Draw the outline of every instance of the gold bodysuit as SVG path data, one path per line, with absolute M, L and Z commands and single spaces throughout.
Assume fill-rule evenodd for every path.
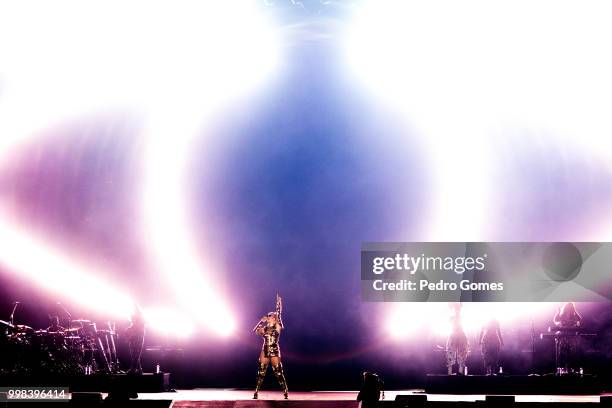
M 281 356 L 279 343 L 280 333 L 277 329 L 276 324 L 271 326 L 267 324 L 264 328 L 264 332 L 262 335 L 264 341 L 262 346 L 262 350 L 265 357 L 279 357 Z

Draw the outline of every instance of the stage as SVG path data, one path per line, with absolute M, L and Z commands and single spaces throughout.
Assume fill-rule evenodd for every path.
M 290 392 L 290 399 L 285 401 L 281 392 L 268 390 L 260 391 L 258 400 L 252 400 L 253 390 L 221 389 L 203 389 L 180 390 L 169 392 L 139 393 L 137 398 L 128 399 L 123 396 L 107 401 L 108 393 L 82 392 L 75 392 L 70 395 L 71 400 L 68 406 L 89 407 L 103 406 L 120 407 L 183 408 L 262 408 L 273 407 L 296 408 L 359 408 L 356 391 L 302 391 Z M 378 407 L 398 408 L 429 407 L 508 407 L 512 406 L 523 407 L 588 407 L 600 405 L 609 406 L 612 394 L 590 395 L 524 395 L 494 396 L 482 394 L 428 394 L 421 390 L 396 390 L 385 392 L 385 399 L 377 403 Z M 66 406 L 65 402 L 39 402 L 29 404 L 18 403 L 22 407 L 28 406 L 43 407 L 59 407 Z
M 227 389 L 205 388 L 172 390 L 170 373 L 135 376 L 123 375 L 67 377 L 48 378 L 43 381 L 35 377 L 0 377 L 0 386 L 66 385 L 71 390 L 72 406 L 122 406 L 193 408 L 254 408 L 275 407 L 298 408 L 350 408 L 359 406 L 357 399 L 358 391 L 289 391 L 290 400 L 284 400 L 282 392 L 273 388 L 260 391 L 258 400 L 252 400 L 253 389 Z M 390 390 L 385 392 L 385 398 L 377 405 L 381 407 L 448 407 L 461 406 L 474 407 L 491 406 L 548 407 L 553 406 L 576 407 L 591 406 L 603 402 L 607 407 L 612 399 L 612 394 L 603 393 L 595 377 L 545 376 L 462 376 L 428 375 L 425 389 Z M 36 402 L 37 406 L 62 406 L 57 404 Z M 114 403 L 102 400 L 114 396 Z
M 58 386 L 69 388 L 71 392 L 101 392 L 105 393 L 115 389 L 129 390 L 137 392 L 158 393 L 171 390 L 170 380 L 171 376 L 170 373 L 146 373 L 142 375 L 112 374 L 76 375 L 69 376 L 65 375 L 0 375 L 0 387 L 12 387 L 19 386 L 23 387 Z
M 561 392 L 566 395 L 598 395 L 605 390 L 597 376 L 589 375 L 570 375 L 558 376 L 553 374 L 539 375 L 497 375 L 493 376 L 475 375 L 447 375 L 427 374 L 425 392 L 432 394 L 477 394 L 500 395 L 523 395 L 530 394 L 537 395 L 541 394 L 552 395 Z
M 261 408 L 266 407 L 327 408 L 335 407 L 342 408 L 357 407 L 357 391 L 328 391 L 290 392 L 290 400 L 284 400 L 281 391 L 260 391 L 258 400 L 252 400 L 253 390 L 215 389 L 194 389 L 192 390 L 179 390 L 175 392 L 153 393 L 143 393 L 139 394 L 138 400 L 159 401 L 167 401 L 168 405 L 174 408 Z M 387 391 L 381 406 L 404 406 L 395 402 L 397 396 L 425 396 L 430 406 L 439 403 L 448 406 L 458 403 L 471 405 L 484 402 L 487 395 L 426 394 L 419 390 L 402 390 L 398 391 Z M 515 395 L 515 401 L 520 404 L 535 403 L 545 405 L 553 405 L 563 404 L 568 407 L 577 404 L 596 404 L 600 402 L 601 395 Z

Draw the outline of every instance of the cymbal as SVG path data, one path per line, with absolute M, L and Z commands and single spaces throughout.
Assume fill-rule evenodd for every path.
M 77 340 L 81 338 L 80 336 L 66 336 L 65 339 L 73 340 Z
M 77 332 L 82 329 L 80 328 L 68 328 L 70 329 L 65 329 L 66 332 Z
M 5 322 L 7 321 L 0 320 L 0 326 L 4 326 L 12 328 L 13 327 L 15 326 L 10 323 L 11 322 Z
M 70 322 L 75 323 L 75 322 L 78 323 L 91 323 L 91 320 L 83 319 L 75 319 L 77 320 L 73 320 Z
M 22 331 L 29 332 L 33 331 L 32 327 L 25 325 L 15 325 L 15 326 L 18 331 Z
M 116 333 L 116 332 L 112 330 L 108 330 L 98 329 L 97 332 L 98 334 L 102 334 L 115 335 Z

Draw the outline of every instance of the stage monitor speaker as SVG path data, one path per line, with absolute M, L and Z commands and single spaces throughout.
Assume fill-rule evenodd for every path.
M 92 407 L 101 406 L 102 402 L 102 394 L 94 392 L 72 392 L 71 397 L 70 406 L 83 407 Z
M 427 395 L 423 394 L 415 394 L 411 395 L 396 395 L 394 407 L 399 408 L 420 408 L 425 406 L 427 402 Z
M 515 396 L 511 395 L 487 395 L 485 398 L 485 402 L 486 406 L 491 407 L 510 407 L 514 406 L 515 402 Z

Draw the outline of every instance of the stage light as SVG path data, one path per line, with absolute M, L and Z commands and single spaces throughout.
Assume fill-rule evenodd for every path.
M 212 257 L 202 251 L 197 243 L 203 234 L 194 234 L 190 215 L 194 211 L 187 170 L 191 157 L 192 138 L 198 133 L 196 128 L 187 130 L 184 126 L 189 123 L 195 126 L 192 116 L 183 121 L 166 123 L 158 121 L 148 135 L 149 143 L 144 165 L 142 199 L 143 235 L 159 273 L 175 291 L 178 302 L 184 305 L 199 322 L 218 334 L 224 336 L 232 333 L 236 324 L 229 303 L 218 289 L 219 279 L 215 277 L 217 269 L 212 262 Z M 172 139 L 166 138 L 166 133 L 182 125 L 180 134 L 186 136 Z
M 612 139 L 608 137 L 612 129 L 606 109 L 612 102 L 612 56 L 602 51 L 608 47 L 607 39 L 612 37 L 612 27 L 608 22 L 612 14 L 612 6 L 607 1 L 593 1 L 587 6 L 576 0 L 522 0 L 510 2 L 471 0 L 464 2 L 437 0 L 426 2 L 394 0 L 388 1 L 368 1 L 356 8 L 346 35 L 346 59 L 350 74 L 372 96 L 392 110 L 398 111 L 425 145 L 432 175 L 431 195 L 434 205 L 430 212 L 431 235 L 422 239 L 467 241 L 483 240 L 496 190 L 508 187 L 496 178 L 497 162 L 492 160 L 500 151 L 498 146 L 505 146 L 504 155 L 521 154 L 524 150 L 514 148 L 517 143 L 555 146 L 563 157 L 582 154 L 612 169 Z
M 474 0 L 463 1 L 437 0 L 423 2 L 398 0 L 380 1 L 364 1 L 355 8 L 344 37 L 347 73 L 372 98 L 403 117 L 410 128 L 410 139 L 419 137 L 431 182 L 427 193 L 433 203 L 428 212 L 428 234 L 419 239 L 435 241 L 482 241 L 496 238 L 488 235 L 495 230 L 496 197 L 508 189 L 507 180 L 497 178 L 506 171 L 513 174 L 517 169 L 500 169 L 496 156 L 521 155 L 535 148 L 540 153 L 554 148 L 557 163 L 571 163 L 570 157 L 576 157 L 612 171 L 612 123 L 606 110 L 612 103 L 612 55 L 602 51 L 608 48 L 607 39 L 612 37 L 612 7 L 609 2 L 598 0 L 585 4 L 574 0 L 521 0 L 509 2 Z M 397 306 L 390 306 L 389 334 L 408 339 L 421 330 L 410 323 L 414 312 L 406 316 Z M 611 234 L 610 214 L 600 214 L 602 222 L 590 231 L 587 239 L 604 239 Z M 425 325 L 442 335 L 449 333 L 448 312 L 439 319 L 435 311 L 432 320 Z M 466 308 L 464 319 L 472 331 L 485 318 L 470 307 Z M 524 318 L 532 313 L 513 303 L 495 314 L 507 322 L 509 314 L 522 310 Z M 545 306 L 538 304 L 531 309 L 537 311 Z
M 387 329 L 392 338 L 398 339 L 420 338 L 424 332 L 424 328 L 434 327 L 441 322 L 444 324 L 444 318 L 448 316 L 447 308 L 447 303 L 434 303 L 417 302 L 413 303 L 402 303 L 394 306 L 390 312 L 390 315 L 387 321 Z
M 40 239 L 36 239 L 30 231 L 26 232 L 23 227 L 17 226 L 8 221 L 6 216 L 1 216 L 0 221 L 0 238 L 3 248 L 0 254 L 0 261 L 4 267 L 13 272 L 18 274 L 20 279 L 26 279 L 55 294 L 76 302 L 93 310 L 106 312 L 114 317 L 128 319 L 133 303 L 131 298 L 101 277 L 99 272 L 91 274 L 84 273 L 84 267 L 73 257 L 63 256 L 48 243 Z
M 277 66 L 279 49 L 279 38 L 273 34 L 272 26 L 255 10 L 242 3 L 228 15 L 215 15 L 206 35 L 213 46 L 204 59 L 197 59 L 199 68 L 193 69 L 192 81 L 186 81 L 170 93 L 177 98 L 159 102 L 150 110 L 150 119 L 144 132 L 147 141 L 142 170 L 143 183 L 141 193 L 144 238 L 148 243 L 151 255 L 161 273 L 176 292 L 177 299 L 190 309 L 199 322 L 220 335 L 230 335 L 235 328 L 236 324 L 229 302 L 219 289 L 220 268 L 215 265 L 210 255 L 201 250 L 196 242 L 206 234 L 196 234 L 192 229 L 191 213 L 196 210 L 191 190 L 189 166 L 193 159 L 193 146 L 200 138 L 214 113 L 219 113 L 228 102 L 248 95 L 260 84 L 266 81 Z M 222 46 L 216 41 L 223 37 Z
M 2 131 L 3 139 L 21 140 L 39 126 L 58 122 L 91 112 L 115 110 L 139 113 L 164 105 L 182 105 L 183 109 L 192 109 L 205 98 L 215 102 L 230 97 L 257 83 L 279 63 L 279 37 L 274 31 L 274 25 L 255 3 L 238 1 L 204 2 L 193 0 L 181 0 L 170 3 L 136 0 L 128 3 L 116 0 L 84 2 L 73 0 L 59 0 L 52 5 L 44 2 L 26 0 L 22 2 L 2 2 L 0 16 L 0 64 L 2 123 L 11 133 Z M 200 114 L 208 108 L 200 106 Z
M 191 160 L 192 148 L 207 120 L 229 102 L 245 96 L 267 80 L 280 65 L 281 39 L 269 15 L 254 2 L 231 1 L 213 2 L 189 0 L 166 3 L 136 1 L 127 3 L 115 0 L 85 3 L 73 0 L 61 0 L 52 4 L 28 0 L 18 3 L 3 3 L 0 15 L 0 91 L 0 161 L 10 158 L 10 152 L 41 129 L 86 115 L 112 111 L 135 116 L 145 122 L 142 134 L 144 155 L 142 193 L 139 197 L 142 201 L 144 233 L 154 263 L 158 262 L 162 275 L 176 291 L 177 297 L 207 326 L 224 335 L 231 333 L 236 324 L 229 307 L 216 283 L 214 268 L 197 247 L 188 214 L 192 210 L 186 169 Z
M 194 332 L 194 325 L 192 321 L 183 314 L 177 312 L 177 311 L 167 307 L 145 307 L 142 311 L 148 327 L 156 332 L 167 336 L 169 335 L 181 338 L 189 337 Z
M 25 230 L 23 226 L 17 226 L 10 222 L 8 217 L 4 213 L 0 217 L 0 241 L 3 249 L 0 253 L 0 263 L 6 271 L 15 274 L 16 279 L 25 280 L 59 298 L 69 300 L 80 307 L 115 319 L 128 320 L 133 309 L 134 301 L 128 294 L 119 289 L 119 285 L 114 284 L 104 277 L 106 273 L 102 270 L 90 267 L 73 255 L 64 255 L 49 242 L 36 236 L 33 232 Z M 169 308 L 145 307 L 143 311 L 147 325 L 155 332 L 183 337 L 188 336 L 193 331 L 193 323 L 175 310 Z
M 450 316 L 452 311 L 447 303 L 407 303 L 394 306 L 390 312 L 390 316 L 387 322 L 387 330 L 391 337 L 397 340 L 422 339 L 423 335 L 427 334 L 440 338 L 445 338 L 450 334 L 451 328 Z M 461 308 L 462 326 L 468 336 L 477 335 L 481 329 L 490 319 L 494 318 L 498 320 L 503 329 L 515 325 L 520 321 L 523 326 L 528 322 L 548 316 L 551 321 L 558 305 L 553 303 L 537 302 L 500 302 L 476 303 L 463 303 Z
M 92 114 L 114 112 L 137 116 L 163 113 L 163 106 L 181 106 L 182 110 L 205 114 L 212 104 L 227 100 L 260 83 L 280 62 L 280 37 L 275 31 L 275 24 L 253 2 L 180 0 L 170 3 L 136 0 L 128 3 L 116 0 L 87 2 L 60 0 L 52 4 L 33 0 L 20 2 L 0 2 L 0 160 L 10 156 L 11 150 L 43 129 Z

